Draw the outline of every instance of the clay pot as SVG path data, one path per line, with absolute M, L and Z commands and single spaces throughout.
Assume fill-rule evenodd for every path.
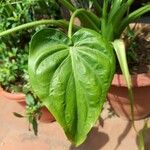
M 141 74 L 137 75 L 133 75 L 132 78 L 133 85 L 134 101 L 134 114 L 135 120 L 138 120 L 147 117 L 149 114 L 150 116 L 150 74 Z M 122 75 L 115 74 L 114 78 L 112 82 L 112 85 L 108 94 L 108 99 L 110 104 L 118 116 L 123 117 L 121 118 L 131 119 L 131 115 L 130 102 L 128 98 L 128 90 L 124 79 Z
M 25 109 L 26 103 L 25 99 L 25 95 L 22 93 L 9 93 L 5 91 L 0 87 L 0 96 L 4 99 L 9 101 L 13 101 L 18 103 L 19 104 Z M 52 115 L 47 109 L 48 108 L 44 107 L 41 109 L 42 115 L 40 119 L 41 122 L 48 123 L 53 122 L 55 119 Z

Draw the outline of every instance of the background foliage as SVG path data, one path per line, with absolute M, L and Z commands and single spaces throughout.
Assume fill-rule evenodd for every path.
M 36 33 L 34 32 L 44 27 L 39 27 L 35 29 L 31 29 L 17 33 L 4 37 L 0 39 L 0 85 L 2 85 L 6 90 L 11 91 L 22 91 L 22 85 L 26 84 L 28 79 L 27 66 L 28 48 L 28 44 L 31 38 L 31 37 L 34 33 Z M 60 10 L 58 5 L 55 0 L 20 0 L 2 0 L 0 3 L 0 32 L 11 28 L 27 22 L 31 22 L 35 20 L 52 18 L 57 19 L 59 19 L 61 15 L 60 14 Z

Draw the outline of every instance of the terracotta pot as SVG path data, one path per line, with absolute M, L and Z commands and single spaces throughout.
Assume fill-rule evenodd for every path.
M 134 101 L 134 114 L 135 120 L 138 120 L 147 117 L 149 114 L 150 116 L 150 74 L 141 74 L 137 75 L 133 75 L 132 78 L 133 85 Z M 118 116 L 123 117 L 121 118 L 131 119 L 131 115 L 130 102 L 128 98 L 128 90 L 124 79 L 122 75 L 115 74 L 114 78 L 112 82 L 112 85 L 109 92 L 108 97 L 109 102 L 112 107 Z
M 13 101 L 19 103 L 25 110 L 26 103 L 25 99 L 25 95 L 22 93 L 9 93 L 5 91 L 0 87 L 0 96 L 4 99 L 9 101 Z M 42 115 L 40 119 L 41 122 L 47 123 L 51 122 L 55 120 L 51 113 L 48 111 L 46 107 L 44 107 L 41 109 Z

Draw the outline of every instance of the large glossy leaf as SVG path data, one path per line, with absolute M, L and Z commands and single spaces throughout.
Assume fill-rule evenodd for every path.
M 90 130 L 99 116 L 107 94 L 108 89 L 109 89 L 114 72 L 114 68 L 115 64 L 114 55 L 111 47 L 109 43 L 102 39 L 101 35 L 96 32 L 92 30 L 86 29 L 82 29 L 76 32 L 70 40 L 64 33 L 53 29 L 44 29 L 35 34 L 32 40 L 30 45 L 29 64 L 29 70 L 30 82 L 32 87 L 34 91 L 39 97 L 43 103 L 55 117 L 60 124 L 63 128 L 68 138 L 76 145 L 80 145 L 86 138 L 87 134 Z

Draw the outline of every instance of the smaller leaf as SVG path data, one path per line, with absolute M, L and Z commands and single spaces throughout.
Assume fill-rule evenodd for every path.
M 24 116 L 18 113 L 14 112 L 13 111 L 13 115 L 19 118 L 23 118 Z
M 35 105 L 35 101 L 33 96 L 31 94 L 27 94 L 26 97 L 26 102 L 28 106 L 34 106 Z

